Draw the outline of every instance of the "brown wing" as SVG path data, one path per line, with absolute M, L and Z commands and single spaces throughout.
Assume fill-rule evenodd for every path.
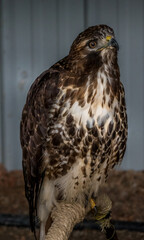
M 25 183 L 25 191 L 29 204 L 30 222 L 32 231 L 36 230 L 35 229 L 34 224 L 34 217 L 36 214 L 36 205 L 37 195 L 43 178 L 44 168 L 42 159 L 43 151 L 43 147 L 45 143 L 45 140 L 47 132 L 47 125 L 52 121 L 49 117 L 50 111 L 52 105 L 55 101 L 57 96 L 60 91 L 60 74 L 61 70 L 57 63 L 55 70 L 54 67 L 45 72 L 37 78 L 31 87 L 28 94 L 27 98 L 26 103 L 23 109 L 20 130 L 20 135 L 21 143 L 23 154 L 23 171 Z

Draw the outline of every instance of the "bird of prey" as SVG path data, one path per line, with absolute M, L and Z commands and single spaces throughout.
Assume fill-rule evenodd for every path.
M 25 184 L 25 191 L 29 204 L 30 219 L 32 232 L 35 228 L 34 223 L 34 216 L 37 215 L 40 221 L 40 240 L 45 240 L 45 224 L 54 206 L 60 202 L 65 201 L 71 203 L 76 202 L 86 204 L 92 196 L 96 196 L 101 182 L 107 178 L 110 169 L 122 160 L 126 148 L 127 132 L 127 120 L 124 89 L 120 79 L 120 74 L 117 60 L 118 44 L 115 38 L 113 29 L 105 25 L 98 25 L 90 27 L 78 35 L 74 41 L 67 56 L 55 64 L 49 69 L 42 73 L 33 83 L 28 93 L 25 105 L 23 109 L 21 123 L 21 143 L 23 154 L 23 169 Z

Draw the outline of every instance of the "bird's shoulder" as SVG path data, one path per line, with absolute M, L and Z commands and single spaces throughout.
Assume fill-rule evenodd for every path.
M 27 97 L 26 104 L 33 104 L 33 101 L 38 100 L 39 100 L 39 97 L 46 97 L 47 99 L 54 98 L 56 97 L 60 90 L 63 83 L 62 83 L 64 76 L 66 76 L 68 73 L 66 65 L 67 61 L 67 56 L 56 63 L 51 67 L 38 76 L 31 86 L 28 93 Z
M 41 124 L 41 132 L 43 133 L 45 132 L 44 128 L 46 128 L 49 117 L 50 110 L 53 106 L 56 101 L 58 96 L 62 91 L 63 79 L 66 78 L 67 72 L 66 67 L 67 57 L 66 57 L 61 60 L 45 71 L 39 76 L 36 79 L 31 86 L 27 95 L 26 102 L 23 109 L 22 113 L 21 124 L 21 132 L 20 130 L 21 141 L 22 147 L 23 145 L 23 141 L 25 134 L 32 135 L 33 132 L 31 130 L 37 125 L 39 129 Z

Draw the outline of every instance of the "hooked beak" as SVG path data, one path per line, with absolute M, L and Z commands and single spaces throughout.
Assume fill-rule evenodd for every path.
M 106 39 L 108 43 L 105 45 L 97 49 L 97 52 L 102 50 L 108 47 L 113 47 L 117 49 L 118 50 L 119 50 L 119 46 L 116 40 L 115 39 L 115 38 L 110 37 L 112 36 L 107 36 Z
M 112 39 L 110 40 L 108 45 L 114 47 L 118 50 L 119 50 L 119 46 L 117 42 L 114 38 L 110 38 Z

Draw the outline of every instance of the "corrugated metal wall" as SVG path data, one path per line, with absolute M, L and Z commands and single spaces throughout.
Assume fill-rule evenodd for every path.
M 0 91 L 1 95 L 0 120 L 1 129 L 0 148 L 1 161 L 9 169 L 21 168 L 21 150 L 19 142 L 19 125 L 22 108 L 24 104 L 27 92 L 31 84 L 38 75 L 58 60 L 68 54 L 69 48 L 72 42 L 79 32 L 83 31 L 86 27 L 102 23 L 109 25 L 114 28 L 120 46 L 119 61 L 121 72 L 121 79 L 125 86 L 126 93 L 129 123 L 129 137 L 127 151 L 122 167 L 126 169 L 144 169 L 144 130 L 143 126 L 144 120 L 144 98 L 143 100 L 144 78 L 144 0 L 88 0 L 1 0 L 1 12 L 0 43 L 2 55 L 0 61 Z

